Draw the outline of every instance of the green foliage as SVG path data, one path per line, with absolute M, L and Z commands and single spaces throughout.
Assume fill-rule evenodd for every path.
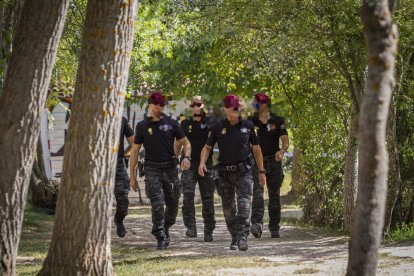
M 402 223 L 397 226 L 397 228 L 389 232 L 386 237 L 386 242 L 394 242 L 413 241 L 414 239 L 414 223 Z
M 52 83 L 64 83 L 72 87 L 75 85 L 76 73 L 79 59 L 84 22 L 85 22 L 86 7 L 87 1 L 85 0 L 72 0 L 70 4 L 66 20 L 64 29 L 57 53 L 56 62 L 54 69 Z
M 410 207 L 414 200 L 414 172 L 412 168 L 414 168 L 414 74 L 414 36 L 412 31 L 414 24 L 414 3 L 411 1 L 401 1 L 398 6 L 395 16 L 395 20 L 399 28 L 400 37 L 400 41 L 396 79 L 400 81 L 397 85 L 395 98 L 397 105 L 397 143 L 402 184 L 400 196 L 396 201 L 400 204 L 394 211 L 394 221 L 399 222 L 414 222 L 414 216 L 410 212 Z

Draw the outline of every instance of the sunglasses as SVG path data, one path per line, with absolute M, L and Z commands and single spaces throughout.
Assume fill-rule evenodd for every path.
M 192 107 L 196 107 L 200 108 L 203 104 L 201 103 L 197 103 L 193 102 L 190 106 Z

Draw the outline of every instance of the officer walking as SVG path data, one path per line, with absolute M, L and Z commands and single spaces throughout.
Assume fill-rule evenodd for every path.
M 186 237 L 197 237 L 197 233 L 194 200 L 196 183 L 198 182 L 202 201 L 202 214 L 204 222 L 204 241 L 209 242 L 213 241 L 213 232 L 216 222 L 214 216 L 214 185 L 212 179 L 213 166 L 212 155 L 212 151 L 209 155 L 206 161 L 207 171 L 203 177 L 198 174 L 198 170 L 200 159 L 200 153 L 207 139 L 210 127 L 212 122 L 212 118 L 207 117 L 203 110 L 204 104 L 201 96 L 194 96 L 190 106 L 192 109 L 192 117 L 181 122 L 181 126 L 189 140 L 191 145 L 191 166 L 189 170 L 183 171 L 181 178 L 183 193 L 183 203 L 182 210 L 184 223 L 187 228 Z M 176 143 L 177 148 L 175 152 L 180 152 L 181 144 Z
M 130 145 L 132 145 L 134 141 L 134 132 L 130 125 L 125 117 L 122 117 L 120 136 L 118 154 L 116 171 L 114 192 L 116 201 L 116 211 L 114 219 L 115 224 L 117 229 L 116 231 L 118 236 L 122 238 L 125 237 L 126 233 L 125 227 L 123 222 L 128 213 L 128 206 L 129 204 L 128 195 L 130 188 L 129 181 L 130 181 L 126 170 L 124 154 L 124 137 L 126 137 Z
M 219 150 L 219 163 L 216 168 L 218 172 L 218 192 L 222 199 L 222 203 L 223 211 L 227 227 L 232 237 L 230 248 L 232 250 L 238 249 L 245 252 L 248 248 L 247 239 L 250 231 L 250 219 L 251 209 L 250 200 L 252 193 L 253 180 L 252 171 L 253 161 L 251 156 L 252 152 L 260 169 L 259 174 L 261 186 L 266 183 L 266 178 L 264 173 L 262 155 L 258 140 L 254 131 L 254 127 L 251 121 L 241 119 L 241 107 L 238 96 L 232 95 L 227 95 L 224 100 L 224 109 L 227 118 L 219 123 L 209 132 L 209 136 L 203 149 L 200 157 L 199 174 L 204 177 L 207 170 L 206 164 L 212 147 L 217 141 Z M 236 209 L 235 194 L 237 197 L 237 207 Z
M 282 159 L 289 146 L 289 141 L 284 118 L 277 116 L 269 111 L 270 103 L 270 99 L 265 93 L 257 93 L 254 98 L 253 105 L 258 111 L 251 119 L 253 121 L 263 155 L 264 167 L 266 171 L 267 187 L 269 198 L 268 208 L 269 214 L 269 228 L 272 238 L 280 238 L 280 232 L 279 234 L 281 215 L 280 190 L 283 180 Z M 254 170 L 254 181 L 251 224 L 252 222 L 251 232 L 257 238 L 261 238 L 263 227 L 264 205 L 263 192 L 263 188 L 260 184 L 256 166 Z M 282 148 L 279 147 L 279 139 L 282 143 Z
M 174 141 L 175 139 L 184 146 L 184 157 L 181 163 L 182 170 L 188 170 L 190 166 L 191 145 L 177 122 L 163 113 L 164 107 L 166 103 L 164 96 L 158 92 L 153 92 L 148 99 L 149 109 L 147 118 L 139 122 L 136 127 L 134 143 L 131 150 L 130 181 L 131 186 L 135 191 L 137 187 L 137 182 L 135 174 L 135 167 L 137 163 L 137 156 L 142 144 L 146 150 L 145 161 L 145 191 L 147 196 L 150 200 L 152 209 L 152 223 L 153 221 L 152 234 L 157 238 L 157 249 L 166 249 L 170 242 L 169 228 L 175 224 L 178 211 L 178 207 L 181 190 L 181 185 L 178 175 L 177 163 L 174 151 Z

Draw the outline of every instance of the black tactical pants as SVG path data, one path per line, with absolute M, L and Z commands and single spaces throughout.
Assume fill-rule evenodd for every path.
M 272 231 L 279 230 L 280 226 L 281 214 L 280 191 L 281 186 L 284 178 L 281 161 L 277 161 L 272 158 L 264 159 L 264 167 L 266 171 L 267 187 L 269 198 L 268 208 L 269 214 L 269 230 Z M 260 186 L 259 181 L 258 170 L 257 166 L 253 166 L 253 175 L 254 183 L 253 190 L 252 211 L 251 224 L 257 224 L 255 223 L 262 224 L 263 222 L 264 210 L 264 201 L 263 197 L 264 189 Z
M 220 171 L 219 174 L 218 192 L 222 199 L 222 203 L 223 211 L 227 228 L 232 236 L 233 237 L 237 237 L 238 240 L 247 238 L 250 233 L 250 223 L 251 207 L 250 203 L 253 185 L 253 178 L 251 168 L 244 173 L 240 173 L 239 171 L 231 172 Z M 237 208 L 236 205 L 236 200 L 237 202 Z
M 182 209 L 184 224 L 187 228 L 196 228 L 196 216 L 194 201 L 196 184 L 198 181 L 202 202 L 202 213 L 204 224 L 204 230 L 209 231 L 213 231 L 215 227 L 216 222 L 214 217 L 215 213 L 214 208 L 214 194 L 215 188 L 212 180 L 213 170 L 212 162 L 207 162 L 206 166 L 208 170 L 203 177 L 198 174 L 198 163 L 192 163 L 190 169 L 182 172 L 181 181 L 183 192 L 183 204 Z
M 165 234 L 165 230 L 175 224 L 178 211 L 179 199 L 181 191 L 181 184 L 178 175 L 178 170 L 175 166 L 168 168 L 154 168 L 146 166 L 145 169 L 145 191 L 147 196 L 150 200 L 152 209 L 152 223 L 153 221 L 152 233 L 157 239 L 161 240 L 166 238 Z
M 129 206 L 128 194 L 130 190 L 130 182 L 129 177 L 127 173 L 123 158 L 122 159 L 118 159 L 116 171 L 115 182 L 114 192 L 116 201 L 116 206 L 115 221 L 122 222 L 128 213 L 128 204 Z

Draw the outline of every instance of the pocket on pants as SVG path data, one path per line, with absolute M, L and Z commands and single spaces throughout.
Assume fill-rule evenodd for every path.
M 174 190 L 175 196 L 178 200 L 179 199 L 181 194 L 182 190 L 181 182 L 180 181 L 176 181 L 174 185 Z
M 243 175 L 239 181 L 239 183 L 240 183 L 238 188 L 239 188 L 242 194 L 246 194 L 250 196 L 252 196 L 253 192 L 253 187 L 254 183 L 252 174 L 251 173 L 247 173 Z

